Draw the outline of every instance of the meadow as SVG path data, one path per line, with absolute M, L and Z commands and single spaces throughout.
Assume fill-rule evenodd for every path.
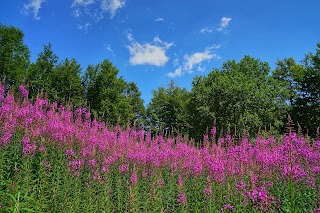
M 279 137 L 268 134 L 261 134 L 254 140 L 243 135 L 240 139 L 232 135 L 218 136 L 214 125 L 209 134 L 204 136 L 201 146 L 181 135 L 174 136 L 160 134 L 154 135 L 144 130 L 111 126 L 91 118 L 90 112 L 85 108 L 73 109 L 69 106 L 59 105 L 55 102 L 51 103 L 40 96 L 33 103 L 28 98 L 28 90 L 23 86 L 19 86 L 19 96 L 14 96 L 12 90 L 5 96 L 4 87 L 0 86 L 0 212 L 293 212 L 313 212 L 320 207 L 320 140 L 304 136 L 291 129 Z

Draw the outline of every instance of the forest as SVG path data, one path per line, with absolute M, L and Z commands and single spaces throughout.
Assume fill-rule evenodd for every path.
M 21 84 L 25 84 L 30 91 L 29 98 L 34 99 L 41 94 L 53 102 L 71 105 L 76 108 L 80 106 L 90 108 L 93 115 L 113 126 L 118 124 L 123 127 L 134 125 L 157 132 L 168 132 L 176 134 L 188 134 L 191 139 L 200 140 L 209 128 L 215 125 L 221 134 L 230 133 L 241 134 L 245 131 L 254 137 L 261 130 L 271 130 L 275 134 L 283 131 L 286 125 L 288 115 L 290 115 L 295 124 L 305 133 L 315 138 L 320 122 L 320 43 L 316 47 L 316 51 L 307 53 L 302 61 L 298 62 L 293 58 L 286 58 L 277 61 L 275 70 L 271 70 L 270 65 L 266 62 L 245 55 L 240 61 L 230 60 L 224 62 L 222 67 L 214 69 L 207 75 L 193 77 L 191 91 L 178 86 L 172 81 L 167 86 L 158 88 L 152 92 L 153 96 L 150 102 L 146 104 L 141 98 L 141 93 L 135 82 L 128 82 L 120 75 L 120 71 L 107 59 L 98 64 L 91 64 L 84 71 L 74 57 L 60 60 L 53 50 L 53 45 L 50 43 L 43 45 L 43 51 L 39 53 L 35 62 L 30 63 L 30 51 L 24 43 L 24 34 L 20 29 L 2 24 L 0 30 L 0 78 L 4 79 L 7 91 L 11 88 L 16 88 Z

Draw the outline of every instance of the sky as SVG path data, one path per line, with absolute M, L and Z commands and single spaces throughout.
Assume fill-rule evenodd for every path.
M 58 56 L 60 61 L 66 58 L 75 58 L 81 65 L 83 73 L 89 64 L 97 64 L 108 58 L 118 69 L 120 74 L 127 82 L 132 81 L 138 85 L 146 105 L 152 99 L 152 91 L 161 86 L 165 86 L 173 79 L 178 86 L 191 89 L 192 81 L 195 76 L 206 75 L 216 68 L 220 68 L 227 60 L 240 60 L 246 55 L 256 58 L 269 63 L 271 68 L 275 68 L 276 61 L 293 56 L 299 62 L 308 52 L 315 52 L 316 44 L 320 42 L 320 0 L 306 0 L 302 1 L 294 0 L 226 0 L 222 1 L 212 0 L 183 1 L 179 0 L 9 0 L 0 0 L 0 23 L 20 28 L 25 33 L 24 41 L 31 51 L 31 61 L 35 62 L 44 45 L 51 43 L 54 53 Z

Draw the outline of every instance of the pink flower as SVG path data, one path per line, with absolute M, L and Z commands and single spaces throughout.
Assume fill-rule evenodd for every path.
M 182 188 L 183 184 L 183 180 L 181 176 L 179 176 L 178 180 L 178 184 L 179 188 Z
M 203 192 L 207 197 L 208 195 L 208 197 L 212 195 L 212 189 L 208 187 L 209 188 L 204 188 Z
M 226 209 L 232 211 L 234 210 L 234 207 L 229 204 L 227 204 L 223 206 L 223 209 Z
M 41 152 L 45 153 L 46 152 L 46 148 L 42 143 L 38 149 L 39 152 Z
M 9 144 L 10 140 L 11 140 L 12 134 L 8 132 L 5 132 L 2 136 L 0 142 L 0 144 L 4 146 L 4 147 Z
M 27 98 L 28 98 L 28 93 L 29 93 L 27 89 L 22 85 L 20 85 L 19 88 L 20 94 L 21 92 L 22 97 Z
M 211 136 L 214 138 L 216 135 L 216 127 L 214 125 L 211 130 Z
M 4 93 L 5 91 L 4 86 L 0 85 L 0 103 L 4 101 Z
M 131 174 L 130 180 L 133 185 L 136 185 L 137 183 L 137 175 L 136 171 L 133 171 L 132 176 Z
M 148 173 L 147 171 L 143 171 L 142 173 L 142 177 L 145 178 L 147 177 Z
M 158 183 L 157 181 L 158 185 L 162 186 L 163 184 L 164 186 L 165 181 L 164 183 L 164 180 L 160 179 L 159 181 L 158 179 Z
M 92 159 L 88 161 L 88 165 L 92 168 L 94 169 L 97 168 L 97 163 L 95 159 Z
M 185 205 L 187 201 L 187 197 L 185 193 L 179 193 L 178 196 L 177 202 L 181 205 Z
M 66 150 L 66 156 L 69 157 L 74 157 L 75 153 L 73 149 L 74 148 L 69 148 L 71 149 Z
M 30 141 L 28 137 L 27 136 L 23 136 L 21 140 L 22 147 L 24 155 L 25 156 L 34 156 L 34 155 L 36 151 L 36 144 L 32 143 L 30 143 Z
M 119 169 L 119 173 L 122 174 L 123 174 L 127 172 L 129 168 L 129 164 L 124 164 L 120 166 Z

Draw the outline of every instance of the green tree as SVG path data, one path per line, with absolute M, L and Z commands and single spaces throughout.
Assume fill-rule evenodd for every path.
M 302 128 L 304 133 L 308 133 L 313 136 L 317 135 L 316 134 L 316 130 L 320 125 L 320 58 L 320 44 L 317 44 L 316 54 L 310 53 L 307 54 L 301 64 L 297 64 L 293 58 L 284 59 L 277 62 L 277 66 L 273 73 L 274 78 L 277 79 L 283 83 L 287 90 L 289 99 L 288 100 L 289 108 L 288 112 L 292 117 L 294 122 L 298 122 Z
M 190 99 L 190 95 L 188 91 L 184 88 L 183 89 L 175 85 L 173 81 L 166 87 L 159 87 L 158 89 L 153 91 L 153 97 L 147 109 L 148 121 L 150 126 L 155 130 L 162 128 L 162 129 L 170 131 L 174 130 L 183 133 L 187 133 L 189 126 L 188 119 L 188 113 L 187 109 Z
M 144 123 L 145 119 L 146 109 L 145 109 L 143 100 L 141 98 L 141 93 L 139 90 L 138 86 L 133 82 L 130 82 L 126 84 L 126 87 L 123 93 L 128 100 L 130 104 L 133 108 L 134 115 L 134 119 L 137 124 Z
M 288 58 L 283 60 L 278 60 L 276 64 L 277 66 L 275 70 L 273 71 L 272 76 L 276 79 L 287 89 L 288 103 L 290 107 L 292 107 L 298 96 L 297 92 L 299 88 L 299 87 L 296 80 L 300 72 L 302 71 L 303 67 L 301 64 L 297 64 L 295 60 L 292 58 Z M 288 112 L 291 113 L 291 110 Z
M 55 55 L 52 49 L 52 45 L 49 43 L 48 45 L 44 45 L 44 49 L 43 52 L 39 53 L 38 57 L 35 63 L 31 64 L 28 73 L 28 81 L 30 85 L 29 88 L 30 93 L 31 97 L 36 97 L 41 90 L 44 90 L 48 95 L 49 100 L 53 100 L 56 93 L 56 92 L 52 86 L 54 73 L 58 62 L 58 58 L 56 54 Z
M 287 107 L 285 102 L 286 98 L 285 90 L 278 80 L 269 75 L 270 69 L 268 63 L 246 56 L 238 63 L 234 61 L 228 61 L 222 65 L 221 70 L 217 69 L 213 70 L 208 76 L 197 76 L 193 81 L 192 86 L 191 99 L 189 108 L 191 121 L 191 135 L 196 138 L 200 139 L 208 127 L 210 128 L 214 119 L 216 119 L 218 131 L 222 129 L 226 132 L 228 129 L 240 131 L 244 129 L 252 134 L 256 134 L 259 128 L 271 125 L 277 129 L 283 126 L 283 118 L 286 114 Z
M 83 98 L 84 92 L 84 87 L 81 82 L 81 78 L 80 76 L 81 68 L 79 63 L 74 59 L 68 60 L 70 59 L 65 59 L 65 60 L 57 65 L 53 73 L 52 78 L 52 90 L 55 91 L 55 95 L 60 103 L 63 99 L 64 100 L 69 102 L 76 106 L 83 104 L 84 96 Z
M 6 78 L 7 86 L 14 84 L 21 84 L 23 79 L 26 77 L 26 72 L 28 67 L 30 63 L 30 52 L 27 46 L 23 42 L 24 35 L 22 31 L 16 27 L 0 24 L 0 79 Z
M 320 42 L 317 45 L 316 54 L 311 53 L 307 54 L 302 62 L 303 62 L 304 69 L 300 69 L 295 78 L 297 82 L 298 86 L 298 98 L 297 98 L 293 108 L 294 119 L 299 122 L 305 133 L 308 132 L 315 137 L 317 128 L 320 126 Z
M 84 75 L 83 82 L 86 87 L 85 89 L 86 93 L 86 97 L 89 102 L 91 108 L 93 113 L 97 116 L 104 118 L 108 123 L 112 125 L 119 124 L 123 126 L 127 125 L 129 123 L 133 123 L 141 113 L 141 102 L 143 103 L 140 97 L 140 93 L 134 83 L 127 84 L 122 77 L 117 76 L 119 71 L 117 69 L 110 61 L 104 60 L 103 62 L 95 66 L 90 65 Z

